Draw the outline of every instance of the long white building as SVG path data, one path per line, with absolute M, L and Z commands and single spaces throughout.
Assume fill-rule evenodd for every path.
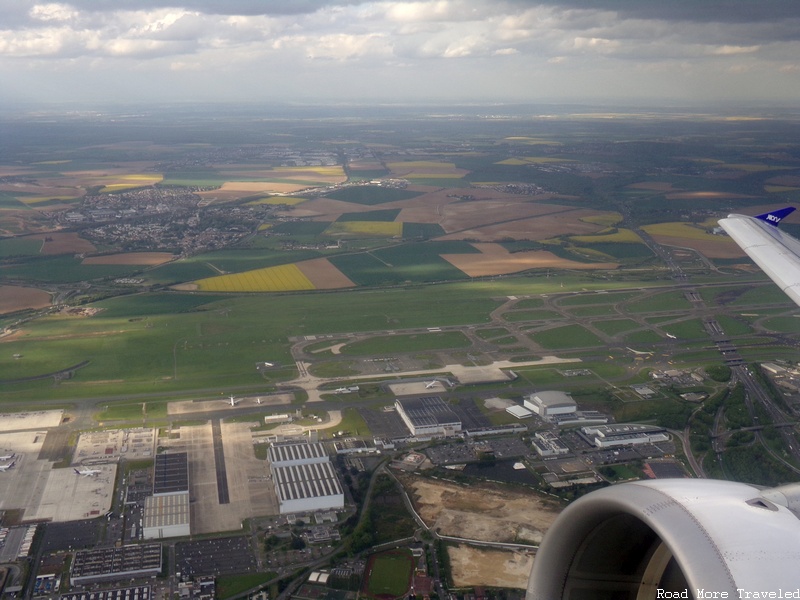
M 586 439 L 592 440 L 595 446 L 599 448 L 607 448 L 619 446 L 655 443 L 669 440 L 669 436 L 664 428 L 656 426 L 639 424 L 615 424 L 611 425 L 600 425 L 580 428 Z

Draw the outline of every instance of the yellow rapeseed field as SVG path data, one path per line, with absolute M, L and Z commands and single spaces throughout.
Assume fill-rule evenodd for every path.
M 701 239 L 705 240 L 711 237 L 707 231 L 702 227 L 692 225 L 687 223 L 673 222 L 646 225 L 641 228 L 651 235 L 661 235 L 679 238 L 694 239 Z
M 288 264 L 274 267 L 270 267 L 234 274 L 223 275 L 202 279 L 195 282 L 201 291 L 228 292 L 275 292 L 309 290 L 316 289 L 312 282 L 303 274 L 296 264 Z

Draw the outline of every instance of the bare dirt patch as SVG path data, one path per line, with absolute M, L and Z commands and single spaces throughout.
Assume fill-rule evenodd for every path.
M 176 257 L 173 254 L 164 252 L 133 252 L 131 253 L 125 253 L 88 257 L 82 261 L 82 264 L 107 265 L 158 265 L 169 261 Z
M 557 256 L 548 251 L 538 251 L 511 253 L 498 244 L 489 244 L 477 243 L 472 245 L 480 250 L 482 254 L 449 254 L 440 256 L 471 277 L 487 276 L 513 273 L 535 268 L 601 269 L 614 269 L 618 267 L 618 263 L 584 263 L 568 260 Z
M 448 482 L 438 481 L 403 475 L 403 484 L 411 495 L 416 509 L 425 523 L 443 535 L 484 541 L 517 542 L 536 545 L 561 511 L 561 506 L 551 499 L 528 490 L 521 491 L 517 488 L 491 483 L 475 483 L 468 487 Z
M 481 586 L 526 589 L 534 558 L 531 554 L 518 552 L 474 548 L 469 546 L 461 545 L 448 547 L 448 552 L 453 580 L 455 587 L 468 587 Z
M 0 286 L 0 314 L 4 314 L 26 309 L 36 309 L 50 306 L 51 302 L 51 295 L 46 291 L 36 288 L 17 286 Z
M 351 287 L 355 287 L 355 284 L 338 269 L 325 258 L 315 259 L 296 263 L 296 265 L 301 271 L 314 285 L 316 289 L 331 289 Z

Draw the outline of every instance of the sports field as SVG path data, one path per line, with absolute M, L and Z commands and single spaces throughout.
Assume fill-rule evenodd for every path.
M 374 555 L 369 558 L 365 571 L 365 582 L 361 591 L 370 597 L 382 600 L 388 600 L 404 596 L 409 591 L 414 565 L 413 557 L 408 549 L 399 549 Z

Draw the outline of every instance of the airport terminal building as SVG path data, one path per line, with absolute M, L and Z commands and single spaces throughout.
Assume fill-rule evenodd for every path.
M 447 403 L 438 396 L 430 396 L 411 399 L 396 399 L 395 404 L 396 410 L 409 430 L 412 436 L 419 438 L 442 437 L 452 436 L 462 430 L 462 423 L 460 419 Z
M 329 457 L 323 445 L 319 443 L 297 443 L 275 444 L 270 447 L 268 454 L 276 493 L 278 498 L 280 514 L 304 513 L 344 508 L 344 493 Z

